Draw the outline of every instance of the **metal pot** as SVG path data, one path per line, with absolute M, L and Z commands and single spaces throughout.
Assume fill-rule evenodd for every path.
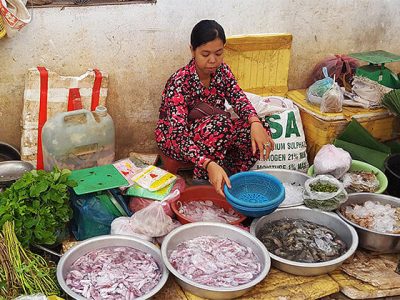
M 70 296 L 74 299 L 81 300 L 85 300 L 85 298 L 72 291 L 66 284 L 65 278 L 72 264 L 80 257 L 93 250 L 108 247 L 122 246 L 131 247 L 145 252 L 151 254 L 161 269 L 162 276 L 158 284 L 147 294 L 134 299 L 141 300 L 147 299 L 156 294 L 163 287 L 167 280 L 169 273 L 164 264 L 161 258 L 160 250 L 156 246 L 149 242 L 134 237 L 121 235 L 104 235 L 85 240 L 85 241 L 80 242 L 63 254 L 57 266 L 57 280 L 62 289 Z
M 21 158 L 19 151 L 16 148 L 9 144 L 2 142 L 0 142 L 0 162 L 3 161 L 16 160 L 20 160 Z
M 389 204 L 393 207 L 400 207 L 400 199 L 392 196 L 380 194 L 372 193 L 354 193 L 349 195 L 348 200 L 339 207 L 337 214 L 345 221 L 354 227 L 358 234 L 359 238 L 359 243 L 360 247 L 376 252 L 383 253 L 396 253 L 400 252 L 400 234 L 378 232 L 373 230 L 368 229 L 357 224 L 349 220 L 343 215 L 341 214 L 340 210 L 346 206 L 353 204 L 358 204 L 362 205 L 367 201 L 371 201 L 378 202 L 384 205 Z
M 230 299 L 238 297 L 244 294 L 265 278 L 269 271 L 271 263 L 269 255 L 263 244 L 256 238 L 240 228 L 227 224 L 208 222 L 198 222 L 183 225 L 169 233 L 165 238 L 162 244 L 161 251 L 163 260 L 166 266 L 175 277 L 179 285 L 183 288 L 198 296 L 209 299 Z M 256 278 L 246 284 L 228 288 L 220 287 L 213 287 L 197 283 L 180 274 L 171 264 L 168 259 L 171 252 L 176 249 L 177 245 L 181 242 L 205 235 L 211 235 L 225 237 L 237 242 L 244 246 L 250 247 L 261 262 L 261 271 Z
M 294 218 L 301 219 L 325 226 L 337 233 L 341 239 L 345 242 L 348 247 L 347 252 L 338 258 L 324 262 L 312 263 L 298 262 L 285 259 L 271 253 L 272 265 L 281 270 L 292 274 L 306 276 L 312 276 L 324 274 L 332 271 L 339 267 L 344 261 L 353 255 L 358 245 L 358 237 L 356 231 L 334 213 L 325 212 L 304 207 L 291 208 L 279 209 L 274 212 L 259 219 L 254 219 L 249 232 L 257 237 L 261 229 L 269 223 L 284 218 Z

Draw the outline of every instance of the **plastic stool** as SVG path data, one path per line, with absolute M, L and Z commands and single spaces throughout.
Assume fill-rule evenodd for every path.
M 185 162 L 176 160 L 169 157 L 162 153 L 160 154 L 161 156 L 163 169 L 164 169 L 171 173 L 176 174 L 177 174 L 178 170 L 189 170 L 194 169 L 194 164 L 190 162 Z

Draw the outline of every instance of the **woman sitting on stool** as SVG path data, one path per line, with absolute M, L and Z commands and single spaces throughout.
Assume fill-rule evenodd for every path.
M 232 174 L 243 171 L 248 171 L 258 159 L 262 160 L 267 159 L 274 146 L 268 124 L 261 122 L 254 108 L 238 84 L 228 65 L 223 62 L 223 55 L 226 38 L 223 28 L 215 20 L 201 20 L 193 29 L 191 35 L 191 48 L 192 59 L 188 64 L 174 73 L 167 82 L 163 92 L 159 119 L 155 132 L 157 145 L 165 155 L 179 161 L 195 163 L 194 179 L 208 179 L 219 194 L 223 195 L 223 187 L 225 183 L 230 187 L 229 178 L 225 170 Z M 239 118 L 233 120 L 224 110 L 225 99 L 231 105 Z

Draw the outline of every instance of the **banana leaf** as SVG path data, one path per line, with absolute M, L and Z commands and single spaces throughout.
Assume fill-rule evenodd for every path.
M 395 89 L 385 94 L 382 100 L 383 105 L 398 116 L 400 116 L 400 91 L 399 89 Z
M 384 172 L 384 163 L 385 159 L 389 156 L 389 153 L 379 151 L 353 143 L 337 139 L 336 138 L 333 144 L 337 147 L 341 148 L 349 153 L 353 159 L 362 161 L 372 165 L 378 168 Z
M 389 154 L 391 151 L 390 147 L 378 141 L 355 119 L 353 117 L 349 124 L 341 134 L 336 139 L 343 141 L 364 147 L 369 148 L 376 151 Z

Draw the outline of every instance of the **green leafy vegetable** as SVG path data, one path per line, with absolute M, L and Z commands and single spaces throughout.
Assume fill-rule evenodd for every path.
M 333 193 L 338 191 L 338 187 L 334 185 L 328 183 L 316 182 L 318 183 L 310 184 L 310 186 L 311 190 L 317 192 L 322 192 Z
M 58 170 L 56 167 L 52 172 L 48 172 L 40 170 L 34 170 L 26 173 L 9 188 L 0 194 L 0 226 L 3 226 L 5 222 L 14 220 L 15 224 L 15 232 L 21 244 L 25 247 L 31 244 L 41 244 L 50 245 L 54 244 L 62 231 L 72 216 L 72 210 L 69 204 L 69 199 L 68 188 L 77 185 L 74 181 L 67 180 L 70 174 L 70 170 Z

